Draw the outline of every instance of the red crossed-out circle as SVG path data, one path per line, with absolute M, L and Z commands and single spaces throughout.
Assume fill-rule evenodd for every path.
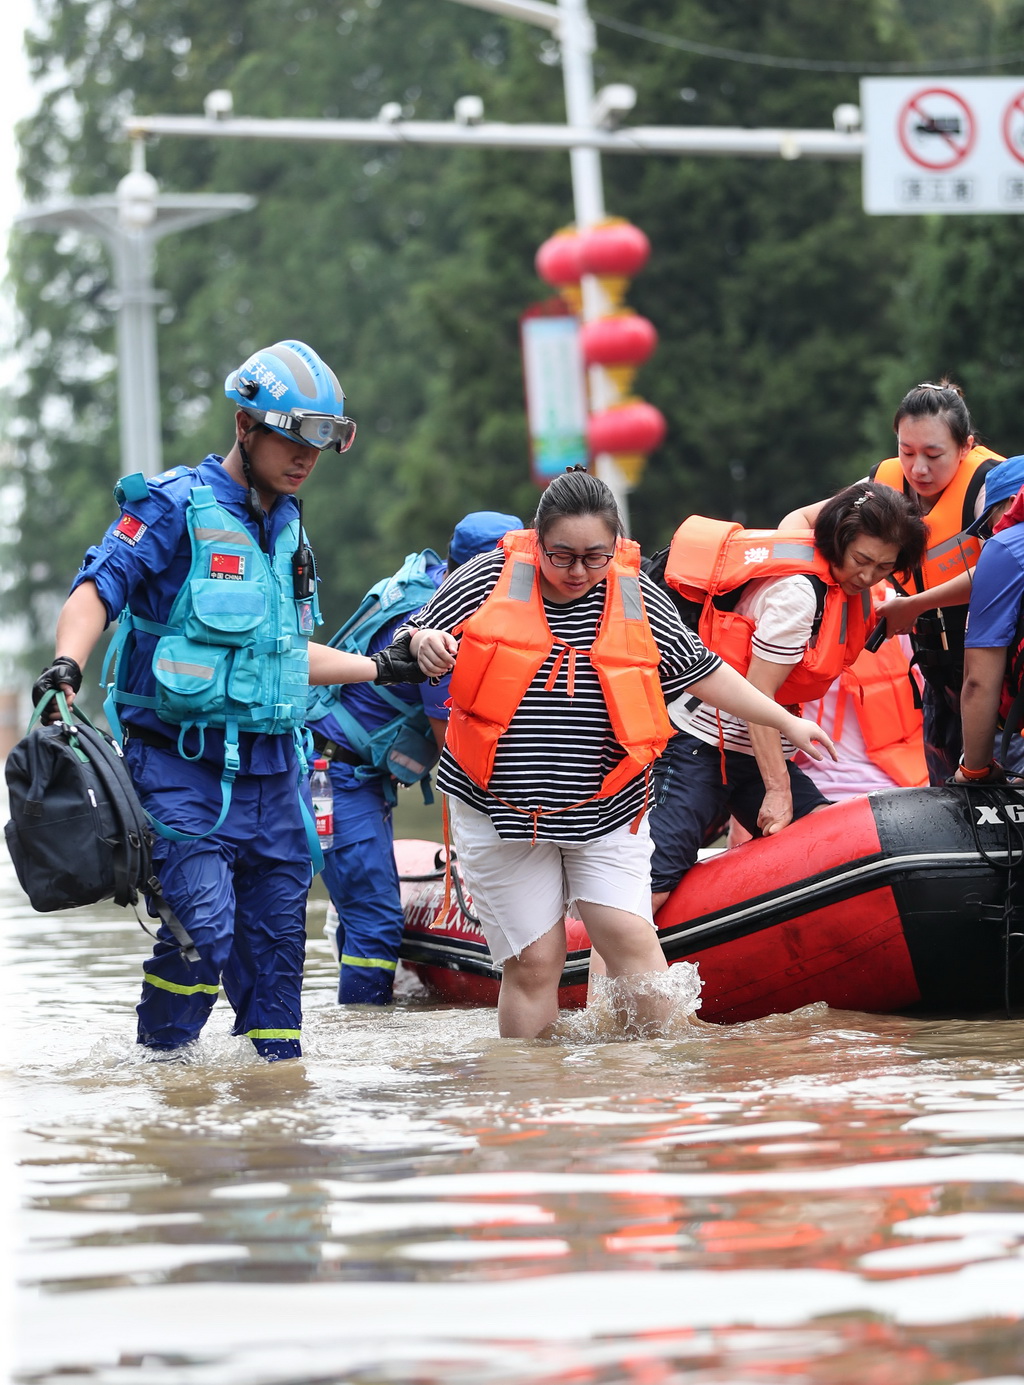
M 1024 90 L 1006 105 L 1002 122 L 1002 130 L 1004 141 L 1011 155 L 1020 162 L 1024 164 Z
M 953 169 L 967 158 L 974 145 L 977 132 L 976 121 L 965 101 L 956 92 L 943 88 L 926 88 L 916 93 L 904 104 L 898 120 L 897 129 L 901 146 L 908 157 L 920 167 L 935 171 L 943 171 Z M 946 132 L 939 128 L 928 132 L 935 142 L 935 158 L 924 154 L 910 142 L 914 124 L 927 127 L 944 118 L 935 111 L 929 111 L 928 104 L 933 97 L 953 104 L 954 112 L 960 114 L 962 129 L 957 132 Z

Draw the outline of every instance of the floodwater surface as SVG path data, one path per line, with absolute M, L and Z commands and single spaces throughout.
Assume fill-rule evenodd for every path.
M 403 976 L 399 1003 L 387 1012 L 338 1009 L 321 899 L 311 901 L 303 1061 L 265 1066 L 231 1030 L 223 1001 L 187 1063 L 148 1063 L 133 1043 L 134 1005 L 148 942 L 130 912 L 102 907 L 46 917 L 32 913 L 3 857 L 0 873 L 7 1025 L 3 1062 L 16 1187 L 16 1379 L 43 1385 L 300 1385 L 330 1382 L 627 1382 L 699 1385 L 921 1385 L 959 1381 L 1024 1382 L 1024 1021 L 923 1021 L 834 1011 L 822 1006 L 733 1027 L 687 1028 L 671 1040 L 618 1042 L 583 1024 L 553 1044 L 498 1040 L 494 1011 L 442 1007 Z

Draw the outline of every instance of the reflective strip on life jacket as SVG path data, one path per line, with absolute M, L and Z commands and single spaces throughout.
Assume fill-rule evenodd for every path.
M 496 585 L 481 605 L 462 625 L 459 650 L 451 682 L 451 712 L 447 736 L 447 748 L 474 783 L 486 790 L 492 775 L 496 748 L 528 689 L 556 643 L 545 614 L 538 569 L 538 547 L 534 530 L 512 531 L 501 541 L 506 557 Z M 658 675 L 660 655 L 645 611 L 639 579 L 639 550 L 635 542 L 619 540 L 605 577 L 605 602 L 598 633 L 589 651 L 565 646 L 572 669 L 574 658 L 586 655 L 598 673 L 614 736 L 627 754 L 605 777 L 596 798 L 611 797 L 659 756 L 672 733 Z
M 928 514 L 923 516 L 928 534 L 928 545 L 923 562 L 906 584 L 909 591 L 918 592 L 938 585 L 975 566 L 981 549 L 981 540 L 964 532 L 974 519 L 974 509 L 982 478 L 994 464 L 1005 459 L 989 449 L 977 446 L 966 454 L 953 478 Z M 912 489 L 904 474 L 900 459 L 896 457 L 882 461 L 873 473 L 873 480 L 909 495 Z
M 752 656 L 753 619 L 716 605 L 716 598 L 734 592 L 751 582 L 799 575 L 817 579 L 826 589 L 820 616 L 800 664 L 795 665 L 774 697 L 783 706 L 819 699 L 839 674 L 862 650 L 871 620 L 870 594 L 847 598 L 835 581 L 826 558 L 814 547 L 812 535 L 805 531 L 744 530 L 738 523 L 691 516 L 680 525 L 672 539 L 665 570 L 665 581 L 688 599 L 704 602 L 698 630 L 704 644 L 745 676 Z

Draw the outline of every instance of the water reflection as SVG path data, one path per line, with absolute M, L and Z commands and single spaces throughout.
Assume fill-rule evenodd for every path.
M 151 1064 L 131 1043 L 138 971 L 149 945 L 129 915 L 99 909 L 43 919 L 26 910 L 4 862 L 0 876 L 10 1027 L 4 1074 L 16 1108 L 20 1379 L 51 1383 L 71 1373 L 112 1385 L 289 1385 L 317 1381 L 859 1382 L 1024 1380 L 1024 1091 L 1019 1023 L 887 1019 L 815 1008 L 728 1029 L 698 1029 L 658 1042 L 499 1042 L 492 1012 L 442 1009 L 410 988 L 392 1012 L 339 1011 L 318 905 L 312 910 L 303 1063 L 264 1066 L 219 1012 L 185 1064 Z

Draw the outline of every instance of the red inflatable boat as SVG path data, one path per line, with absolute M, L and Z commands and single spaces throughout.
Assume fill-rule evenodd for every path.
M 880 1013 L 977 1014 L 1011 1012 L 1024 1001 L 1024 790 L 963 787 L 892 790 L 831 806 L 788 827 L 781 835 L 716 854 L 692 868 L 656 917 L 667 960 L 696 962 L 703 978 L 701 1017 L 729 1024 L 824 1001 L 833 1007 Z M 464 888 L 456 891 L 441 926 L 430 928 L 444 900 L 443 852 L 436 842 L 396 842 L 406 922 L 401 958 L 428 988 L 449 1002 L 495 1005 L 499 980 Z M 585 1004 L 589 943 L 583 924 L 571 919 L 559 1003 L 569 1009 Z

